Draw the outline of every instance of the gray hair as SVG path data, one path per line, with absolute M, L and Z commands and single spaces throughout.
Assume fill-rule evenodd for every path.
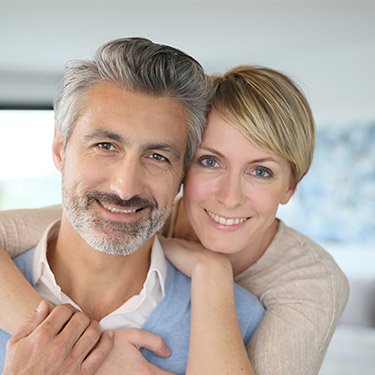
M 206 120 L 210 95 L 210 80 L 205 74 L 201 65 L 194 59 L 180 50 L 166 45 L 156 44 L 145 38 L 123 38 L 111 41 L 105 44 L 98 49 L 94 60 L 72 60 L 66 64 L 64 77 L 61 83 L 60 90 L 54 102 L 55 116 L 55 126 L 62 131 L 66 145 L 70 137 L 74 126 L 78 119 L 83 106 L 85 96 L 91 87 L 100 82 L 106 81 L 121 85 L 125 89 L 153 96 L 166 96 L 179 102 L 185 106 L 189 115 L 189 130 L 188 143 L 184 160 L 185 167 L 187 166 L 200 143 Z

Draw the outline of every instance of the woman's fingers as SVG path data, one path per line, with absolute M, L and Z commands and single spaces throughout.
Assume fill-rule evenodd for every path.
M 191 275 L 191 269 L 196 259 L 194 251 L 189 251 L 185 246 L 184 241 L 173 239 L 160 238 L 161 243 L 163 247 L 164 252 L 169 261 L 177 268 L 186 275 L 190 277 Z
M 225 266 L 226 268 L 230 263 L 229 258 L 223 254 L 208 250 L 199 243 L 180 239 L 168 239 L 162 238 L 160 239 L 166 256 L 172 264 L 187 276 L 192 277 L 196 270 L 209 267 Z

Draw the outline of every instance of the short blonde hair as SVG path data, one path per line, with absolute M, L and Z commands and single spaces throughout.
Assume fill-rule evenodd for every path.
M 263 149 L 276 154 L 288 160 L 290 164 L 294 183 L 297 184 L 309 170 L 312 160 L 315 143 L 315 124 L 311 109 L 303 93 L 290 78 L 279 72 L 269 68 L 257 66 L 239 66 L 230 70 L 222 76 L 213 76 L 213 89 L 212 106 L 223 118 L 241 131 L 252 143 Z

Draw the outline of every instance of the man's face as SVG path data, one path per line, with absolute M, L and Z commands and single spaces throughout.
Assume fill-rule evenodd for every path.
M 183 174 L 183 162 L 188 136 L 187 113 L 182 104 L 166 97 L 154 97 L 132 92 L 110 83 L 103 82 L 93 86 L 85 98 L 85 103 L 69 140 L 64 149 L 62 135 L 56 130 L 53 148 L 55 164 L 62 173 L 63 202 L 64 212 L 72 226 L 91 247 L 108 254 L 130 254 L 136 250 L 162 227 L 169 214 Z

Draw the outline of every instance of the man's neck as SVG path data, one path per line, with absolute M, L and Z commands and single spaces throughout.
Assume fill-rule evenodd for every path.
M 71 226 L 67 219 L 63 215 L 59 234 L 55 240 L 49 243 L 47 255 L 49 264 L 57 283 L 65 294 L 69 296 L 91 319 L 101 320 L 105 316 L 115 310 L 133 296 L 139 294 L 146 279 L 150 264 L 150 260 L 153 238 L 149 240 L 133 254 L 124 256 L 107 255 L 90 247 Z

